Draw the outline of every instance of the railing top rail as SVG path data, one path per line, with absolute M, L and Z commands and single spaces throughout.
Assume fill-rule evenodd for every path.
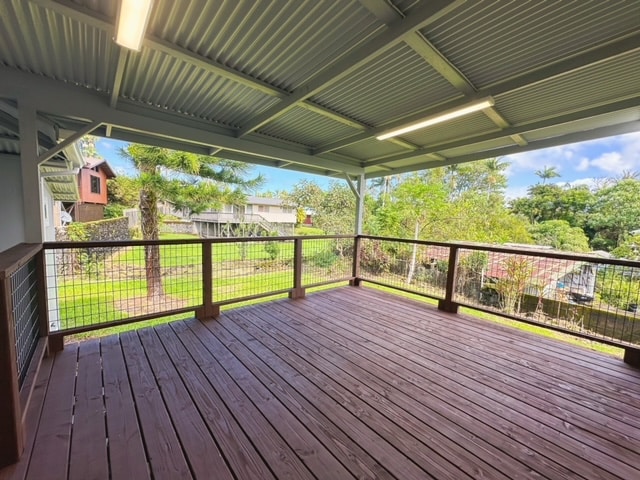
M 42 249 L 43 245 L 39 244 L 21 243 L 0 253 L 0 278 L 7 278 L 13 274 L 17 270 L 25 264 L 32 258 Z
M 292 241 L 297 239 L 306 240 L 329 239 L 353 239 L 354 235 L 321 235 L 311 236 L 302 235 L 298 236 L 268 236 L 246 237 L 225 237 L 194 239 L 151 240 L 98 241 L 78 242 L 47 242 L 43 244 L 43 248 L 47 250 L 51 250 L 67 248 L 89 248 L 112 247 L 123 247 L 153 245 L 169 245 L 230 243 L 253 242 L 286 241 Z
M 537 257 L 542 257 L 594 263 L 614 265 L 640 268 L 640 262 L 631 260 L 607 258 L 594 255 L 564 252 L 551 251 L 532 248 L 505 247 L 496 245 L 462 242 L 438 242 L 388 237 L 383 237 L 367 235 L 362 235 L 359 237 L 374 240 L 390 241 L 423 245 L 428 246 L 433 246 L 454 247 L 472 250 L 497 252 L 504 253 Z

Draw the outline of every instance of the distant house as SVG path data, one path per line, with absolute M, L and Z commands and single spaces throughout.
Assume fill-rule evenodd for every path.
M 205 212 L 190 216 L 195 224 L 198 232 L 203 237 L 223 237 L 261 235 L 269 234 L 286 235 L 292 235 L 296 222 L 296 209 L 286 205 L 282 199 L 248 196 L 245 205 L 226 205 L 218 211 Z
M 81 222 L 95 221 L 104 218 L 104 207 L 107 203 L 107 180 L 115 177 L 116 175 L 106 160 L 100 159 L 88 158 L 85 165 L 80 169 L 77 177 L 79 193 L 79 200 L 71 205 L 65 205 L 66 210 L 70 213 L 74 221 Z
M 597 267 L 597 260 L 606 256 L 595 252 L 586 255 L 593 256 L 593 263 L 579 260 L 543 257 L 535 255 L 536 251 L 559 253 L 564 253 L 545 246 L 517 244 L 506 244 L 505 247 L 516 247 L 521 250 L 531 250 L 532 255 L 514 254 L 500 252 L 486 251 L 486 263 L 480 274 L 480 285 L 491 289 L 495 282 L 509 279 L 509 262 L 513 262 L 528 273 L 529 279 L 523 293 L 529 295 L 545 298 L 565 298 L 572 301 L 581 302 L 590 302 L 594 298 Z M 438 262 L 448 260 L 450 250 L 446 247 L 430 246 L 423 260 L 424 265 L 430 264 L 434 265 Z M 475 251 L 462 249 L 459 259 L 461 263 Z

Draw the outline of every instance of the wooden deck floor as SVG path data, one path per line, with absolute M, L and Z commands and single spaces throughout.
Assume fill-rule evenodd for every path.
M 442 313 L 428 306 L 366 288 L 341 288 L 310 295 L 304 300 L 284 300 L 227 312 L 217 322 L 184 321 L 72 345 L 42 366 L 28 419 L 29 442 L 21 463 L 0 472 L 0 478 L 59 479 L 347 479 L 351 478 L 412 479 L 602 478 L 631 480 L 640 478 L 640 373 L 617 359 L 467 317 Z

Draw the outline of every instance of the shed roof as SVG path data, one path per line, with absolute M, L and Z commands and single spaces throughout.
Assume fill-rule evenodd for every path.
M 287 169 L 331 175 L 362 174 L 372 177 L 457 163 L 640 130 L 640 21 L 640 1 L 584 0 L 579 2 L 426 0 L 323 0 L 155 1 L 142 51 L 123 50 L 112 41 L 117 13 L 117 0 L 9 0 L 0 6 L 4 46 L 0 52 L 0 96 L 15 101 L 28 97 L 64 137 L 94 121 L 103 123 L 94 133 L 128 141 L 143 142 Z M 380 133 L 490 95 L 496 104 L 478 113 L 382 142 L 374 138 Z

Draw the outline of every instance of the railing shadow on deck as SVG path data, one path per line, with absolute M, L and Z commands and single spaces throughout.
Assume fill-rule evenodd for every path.
M 196 239 L 191 240 L 46 243 L 42 245 L 19 245 L 0 254 L 0 337 L 1 411 L 9 413 L 0 417 L 0 467 L 17 461 L 24 445 L 24 417 L 38 369 L 45 353 L 62 349 L 64 336 L 162 317 L 193 315 L 200 319 L 218 316 L 221 307 L 285 294 L 294 299 L 304 297 L 308 288 L 347 282 L 355 286 L 367 282 L 438 300 L 438 309 L 453 313 L 464 306 L 624 348 L 626 363 L 640 365 L 640 320 L 637 313 L 640 302 L 640 263 L 526 248 L 514 248 L 480 244 L 432 242 L 381 237 L 344 235 L 338 236 L 268 237 Z

